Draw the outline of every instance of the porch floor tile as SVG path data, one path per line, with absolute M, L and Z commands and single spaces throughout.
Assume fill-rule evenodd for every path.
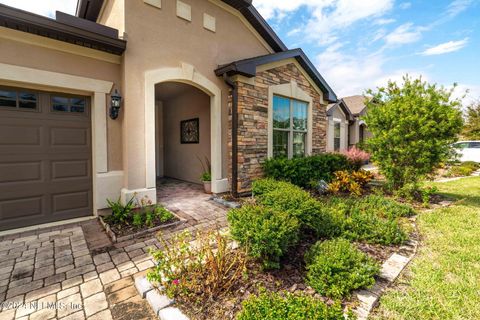
M 146 301 L 137 294 L 134 285 L 134 278 L 155 264 L 148 249 L 162 247 L 155 234 L 113 245 L 97 220 L 42 229 L 0 237 L 0 319 L 18 319 L 22 318 L 41 319 L 152 319 L 156 318 Z M 202 186 L 170 179 L 162 179 L 158 185 L 158 202 L 188 221 L 175 229 L 163 233 L 168 238 L 185 229 L 193 231 L 209 228 L 222 228 L 226 226 L 226 208 L 210 200 L 210 195 L 204 194 Z

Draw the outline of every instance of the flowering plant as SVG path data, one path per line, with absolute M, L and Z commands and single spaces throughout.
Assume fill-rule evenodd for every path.
M 343 156 L 344 154 L 353 166 L 355 170 L 360 170 L 361 166 L 368 162 L 370 159 L 370 154 L 360 149 L 355 146 L 352 147 L 346 151 L 342 152 Z

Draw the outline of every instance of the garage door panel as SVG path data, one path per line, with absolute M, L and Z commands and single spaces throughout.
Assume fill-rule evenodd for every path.
M 74 146 L 82 146 L 89 147 L 89 138 L 88 129 L 84 128 L 51 128 L 50 130 L 51 146 L 67 146 L 69 147 Z
M 0 125 L 0 146 L 41 146 L 41 127 L 37 126 L 6 125 L 5 125 Z
M 87 111 L 83 114 L 71 112 L 53 112 L 50 104 L 52 95 L 48 93 L 38 93 L 39 103 L 37 110 L 30 112 L 23 111 L 18 108 L 0 109 L 0 231 L 31 225 L 90 215 L 93 209 L 92 176 L 92 164 L 91 121 Z M 73 104 L 66 110 L 73 110 Z M 88 112 L 88 103 L 84 106 Z M 75 101 L 72 97 L 69 101 Z
M 31 162 L 22 162 L 0 163 L 0 185 L 3 185 L 7 183 L 19 183 L 32 182 L 39 182 L 42 180 L 42 176 L 41 161 L 35 161 Z
M 89 189 L 84 191 L 68 193 L 64 193 L 56 194 L 52 195 L 52 202 L 53 214 L 55 215 L 68 213 L 69 211 L 86 210 L 91 207 L 91 197 Z
M 90 165 L 88 160 L 78 160 L 74 161 L 51 161 L 52 170 L 51 168 L 52 181 L 63 179 L 90 178 L 90 174 L 89 169 Z
M 45 195 L 37 195 L 32 197 L 25 197 L 14 199 L 10 199 L 0 200 L 0 217 L 2 220 L 2 224 L 10 222 L 26 217 L 37 218 L 43 216 L 43 206 Z

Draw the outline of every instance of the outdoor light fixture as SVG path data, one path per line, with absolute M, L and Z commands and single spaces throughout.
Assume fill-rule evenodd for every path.
M 120 94 L 118 92 L 116 88 L 115 91 L 111 96 L 110 116 L 110 118 L 114 120 L 118 118 L 120 109 L 121 107 L 121 102 L 122 98 Z

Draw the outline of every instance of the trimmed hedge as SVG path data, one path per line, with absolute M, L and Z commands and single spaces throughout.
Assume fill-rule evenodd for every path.
M 398 217 L 407 217 L 413 215 L 414 211 L 409 207 L 383 197 L 371 195 L 363 198 L 331 198 L 325 203 L 335 220 L 337 226 L 340 230 L 341 236 L 349 240 L 362 241 L 374 244 L 382 244 L 386 245 L 403 243 L 408 237 L 398 221 Z
M 263 292 L 256 296 L 251 296 L 242 303 L 242 309 L 237 316 L 237 320 L 341 320 L 350 319 L 344 317 L 341 305 L 338 303 L 328 306 L 324 303 L 312 297 L 301 295 L 294 295 L 287 292 L 282 295 L 274 292 Z
M 297 244 L 299 236 L 299 230 L 300 224 L 296 217 L 287 212 L 261 206 L 251 205 L 247 205 L 237 209 L 229 210 L 227 217 L 231 227 L 231 233 L 234 239 L 238 241 L 242 246 L 246 247 L 250 256 L 261 261 L 265 269 L 279 268 L 279 262 L 281 257 L 285 254 L 288 249 Z
M 372 286 L 375 282 L 374 276 L 378 274 L 380 269 L 377 263 L 372 259 L 352 245 L 347 239 L 336 239 L 323 242 L 318 242 L 310 248 L 305 257 L 307 271 L 306 282 L 319 293 L 335 299 L 349 296 L 351 291 L 361 288 Z
M 297 218 L 301 224 L 301 228 L 308 231 L 313 231 L 319 237 L 331 237 L 338 233 L 338 229 L 333 222 L 330 214 L 324 206 L 307 192 L 299 187 L 285 182 L 280 182 L 270 179 L 266 179 L 257 181 L 253 183 L 253 193 L 259 203 L 265 206 L 276 210 L 285 212 Z
M 334 154 L 326 153 L 324 154 L 299 158 L 288 159 L 284 158 L 272 158 L 265 161 L 263 168 L 266 177 L 289 182 L 306 189 L 312 188 L 318 181 L 322 180 L 329 182 L 332 180 L 334 172 L 339 171 L 352 169 L 352 165 L 349 161 L 346 156 L 339 154 Z

